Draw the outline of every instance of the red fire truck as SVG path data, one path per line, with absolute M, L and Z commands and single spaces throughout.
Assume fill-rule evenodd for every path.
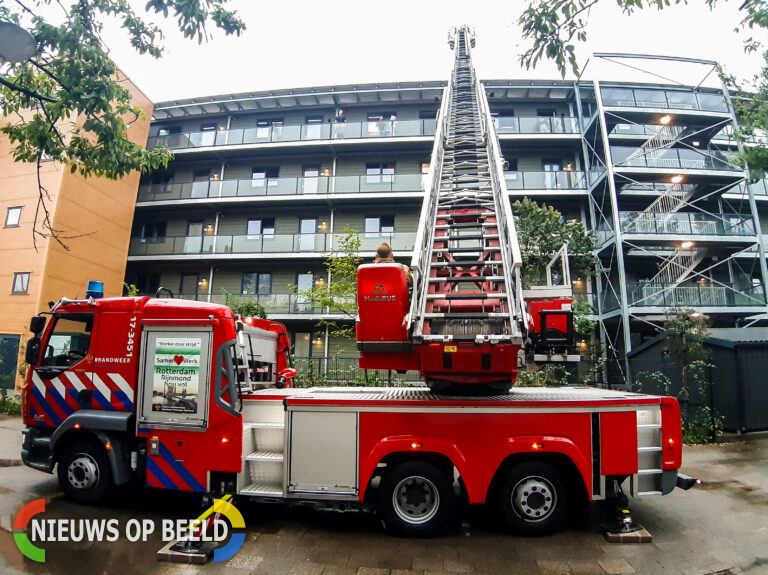
M 226 306 L 166 298 L 90 298 L 82 300 L 62 300 L 30 321 L 33 337 L 27 347 L 28 375 L 23 392 L 24 438 L 22 456 L 26 465 L 51 473 L 56 466 L 61 487 L 69 498 L 86 503 L 102 501 L 114 487 L 140 481 L 150 487 L 204 493 L 231 493 L 268 501 L 308 501 L 340 509 L 362 506 L 376 507 L 389 531 L 407 535 L 429 535 L 448 525 L 462 503 L 491 505 L 514 532 L 529 534 L 549 533 L 564 520 L 570 503 L 615 497 L 622 481 L 632 495 L 666 494 L 675 488 L 681 459 L 680 412 L 675 399 L 590 388 L 515 388 L 507 394 L 482 397 L 444 397 L 424 388 L 290 388 L 293 371 L 286 363 L 288 346 L 283 325 L 263 319 L 241 324 Z

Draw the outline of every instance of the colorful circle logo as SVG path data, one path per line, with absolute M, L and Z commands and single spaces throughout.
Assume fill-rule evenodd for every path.
M 213 511 L 224 515 L 229 521 L 233 529 L 245 528 L 245 523 L 242 514 L 228 501 L 221 499 L 214 499 Z M 213 561 L 218 562 L 226 561 L 235 555 L 243 545 L 245 540 L 245 533 L 239 532 L 233 532 L 229 541 L 225 546 L 214 550 Z
M 16 517 L 13 525 L 14 529 L 25 529 L 33 516 L 45 511 L 45 499 L 37 499 L 24 506 L 20 511 Z M 45 562 L 45 550 L 33 545 L 26 533 L 14 533 L 13 536 L 17 546 L 22 553 L 28 558 L 34 561 L 41 562 Z

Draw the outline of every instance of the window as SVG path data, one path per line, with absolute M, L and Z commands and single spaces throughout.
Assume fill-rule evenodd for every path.
M 242 295 L 265 295 L 271 293 L 272 273 L 252 272 L 244 272 L 242 280 Z
M 306 124 L 304 136 L 307 139 L 317 139 L 322 137 L 323 117 L 322 115 L 318 116 L 307 116 L 305 119 L 305 124 Z
M 156 173 L 152 175 L 152 180 L 151 180 L 153 191 L 158 192 L 167 192 L 171 191 L 174 179 L 174 172 L 165 172 L 163 173 Z
M 436 119 L 437 115 L 437 110 L 430 110 L 428 111 L 420 111 L 419 114 L 419 119 Z
M 379 183 L 391 183 L 394 181 L 395 165 L 394 163 L 366 163 L 366 183 L 372 184 Z
M 396 115 L 390 112 L 371 112 L 367 114 L 368 130 L 368 136 L 387 136 L 391 134 Z
M 207 123 L 203 123 L 200 128 L 201 135 L 200 136 L 200 146 L 209 146 L 214 145 L 216 137 L 217 123 L 213 122 L 209 122 Z
M 537 109 L 537 116 L 544 117 L 553 117 L 557 116 L 557 111 L 553 108 L 541 108 Z
M 249 219 L 247 222 L 247 226 L 246 233 L 249 239 L 253 239 L 252 236 L 267 235 L 271 235 L 275 233 L 275 218 L 270 218 L 268 219 Z
M 271 119 L 265 119 L 257 120 L 256 125 L 257 126 L 256 133 L 257 139 L 270 139 L 270 129 L 275 127 L 275 135 L 278 136 L 281 132 L 280 128 L 284 125 L 284 120 L 281 118 L 275 118 Z
M 144 240 L 160 240 L 164 239 L 166 235 L 167 223 L 166 221 L 158 221 L 156 222 L 148 222 L 141 224 L 140 233 L 140 237 Z
M 13 281 L 12 292 L 14 294 L 24 294 L 28 293 L 29 282 L 30 274 L 32 272 L 15 272 Z
M 394 233 L 394 215 L 390 216 L 366 217 L 365 220 L 365 229 L 366 237 L 376 237 L 380 235 L 388 235 Z
M 7 210 L 5 222 L 5 227 L 18 227 L 20 223 L 20 218 L 22 210 L 21 205 L 16 207 L 9 207 Z
M 55 324 L 45 347 L 45 352 L 41 362 L 42 366 L 67 368 L 85 358 L 89 351 L 93 321 L 93 314 L 62 314 L 56 316 Z
M 279 167 L 252 167 L 252 188 L 263 188 L 272 186 L 277 184 L 277 179 L 279 176 Z
M 168 127 L 162 127 L 158 129 L 157 136 L 164 136 L 176 134 L 181 134 L 181 126 L 170 126 Z

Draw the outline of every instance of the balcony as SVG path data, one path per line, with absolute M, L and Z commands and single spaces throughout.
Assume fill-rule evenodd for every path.
M 505 172 L 505 179 L 507 190 L 583 190 L 587 188 L 584 172 L 578 171 L 564 171 L 509 171 Z
M 754 225 L 752 220 L 739 215 L 723 214 L 712 215 L 701 213 L 678 212 L 670 213 L 646 212 L 621 212 L 620 217 L 622 231 L 628 234 L 658 234 L 677 235 L 742 236 L 751 237 L 755 235 Z
M 401 175 L 374 175 L 321 177 L 297 177 L 254 179 L 239 179 L 163 184 L 146 184 L 139 187 L 138 202 L 158 202 L 178 200 L 224 198 L 247 198 L 281 196 L 302 196 L 338 194 L 422 192 L 422 174 L 403 174 Z
M 765 305 L 762 286 L 738 287 L 734 284 L 722 283 L 714 284 L 701 282 L 693 284 L 685 284 L 681 285 L 645 282 L 628 282 L 626 286 L 629 306 L 642 307 L 667 308 L 691 308 L 696 309 L 705 308 L 760 307 Z M 606 289 L 602 298 L 602 313 L 608 313 L 620 309 L 620 303 L 617 297 L 610 289 Z
M 214 130 L 155 136 L 148 138 L 147 148 L 168 147 L 172 149 L 183 149 L 269 143 L 334 140 L 349 140 L 366 138 L 408 137 L 433 136 L 436 130 L 436 119 L 420 119 L 418 120 L 397 120 L 377 122 L 357 122 L 254 127 L 225 130 Z
M 321 307 L 314 303 L 308 302 L 306 297 L 298 294 L 245 294 L 241 295 L 237 294 L 234 298 L 245 298 L 256 302 L 263 306 L 268 315 L 283 314 L 317 314 L 323 311 Z M 212 303 L 227 304 L 227 296 L 219 294 L 211 294 L 201 292 L 194 294 L 181 294 L 176 297 L 183 299 L 202 301 L 208 301 L 209 297 Z
M 730 155 L 717 151 L 710 151 L 706 154 L 700 153 L 694 150 L 670 148 L 646 149 L 634 147 L 618 146 L 611 146 L 611 153 L 616 168 L 636 168 L 687 169 L 700 169 L 743 172 L 743 168 L 730 163 Z
M 728 107 L 723 95 L 718 93 L 697 93 L 692 91 L 649 89 L 613 88 L 603 87 L 602 92 L 603 105 L 607 107 L 626 107 L 717 112 L 729 113 Z
M 330 251 L 331 234 L 255 234 L 249 235 L 172 236 L 153 238 L 131 238 L 129 256 L 203 255 L 208 256 L 239 254 L 286 254 L 290 253 L 300 255 L 304 253 L 313 255 Z M 413 249 L 416 232 L 395 232 L 391 233 L 360 234 L 362 252 L 374 251 L 380 242 L 389 242 L 395 251 L 409 251 Z M 334 234 L 333 241 L 338 242 L 346 234 Z
M 496 130 L 499 135 L 508 134 L 580 134 L 578 118 L 561 116 L 560 117 L 548 116 L 518 117 L 516 116 L 501 116 L 494 118 Z
M 646 307 L 683 308 L 759 306 L 765 306 L 762 286 L 755 286 L 745 289 L 739 289 L 733 284 L 711 284 L 701 283 L 680 285 L 657 283 L 640 283 L 627 283 L 627 295 L 629 305 Z

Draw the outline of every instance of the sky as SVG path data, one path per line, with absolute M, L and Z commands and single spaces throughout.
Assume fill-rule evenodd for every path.
M 526 49 L 516 22 L 527 3 L 516 0 L 390 0 L 386 2 L 335 0 L 314 1 L 300 0 L 230 0 L 229 7 L 238 11 L 248 28 L 241 37 L 227 37 L 219 31 L 204 45 L 182 38 L 171 21 L 164 22 L 166 52 L 160 60 L 136 55 L 117 26 L 108 23 L 102 35 L 118 65 L 151 100 L 158 102 L 197 97 L 275 89 L 344 84 L 407 81 L 447 80 L 452 63 L 452 53 L 445 44 L 450 27 L 466 24 L 474 27 L 478 41 L 472 57 L 481 79 L 559 79 L 555 66 L 547 61 L 539 64 L 536 70 L 524 70 L 517 57 Z M 659 54 L 720 61 L 728 72 L 743 78 L 751 77 L 760 67 L 759 57 L 745 55 L 742 42 L 748 35 L 733 32 L 743 15 L 737 11 L 743 0 L 721 1 L 714 11 L 707 8 L 704 0 L 689 0 L 688 5 L 675 5 L 664 10 L 646 9 L 631 16 L 624 15 L 613 0 L 603 0 L 590 12 L 587 44 L 577 45 L 577 55 L 586 79 L 605 78 L 654 82 L 660 79 L 591 55 L 595 52 Z M 627 60 L 623 61 L 680 82 L 698 84 L 711 67 L 697 65 Z M 703 85 L 720 84 L 713 73 Z M 133 1 L 139 10 L 146 1 Z

